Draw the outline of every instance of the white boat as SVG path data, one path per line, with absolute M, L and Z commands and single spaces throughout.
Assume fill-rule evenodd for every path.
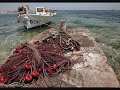
M 28 29 L 38 26 L 51 22 L 52 22 L 52 17 L 56 15 L 56 13 L 54 11 L 46 9 L 47 8 L 41 7 L 36 7 L 36 11 L 33 13 L 31 13 L 28 6 L 24 7 L 26 6 L 22 7 L 23 8 L 25 9 L 21 11 L 22 10 L 19 10 L 20 14 L 19 12 L 18 18 L 18 22 L 24 24 L 22 25 Z

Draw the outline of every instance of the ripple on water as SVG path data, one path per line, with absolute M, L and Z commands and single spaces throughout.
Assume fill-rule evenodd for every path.
M 120 17 L 120 11 L 107 11 L 103 10 L 99 11 L 89 10 L 68 10 L 70 11 L 64 10 L 66 11 L 62 10 L 61 11 L 57 11 L 57 14 L 53 19 L 54 24 L 53 22 L 51 25 L 59 27 L 61 25 L 59 24 L 61 19 L 65 19 L 66 20 L 67 28 L 76 28 L 83 27 L 87 28 L 93 32 L 96 33 L 97 37 L 101 39 L 101 35 L 103 40 L 103 42 L 110 41 L 110 39 L 117 38 L 115 39 L 120 38 L 120 25 L 119 21 Z M 28 30 L 27 30 L 19 24 L 17 22 L 17 14 L 0 14 L 0 60 L 2 60 L 1 56 L 2 57 L 3 57 L 7 56 L 10 52 L 9 49 L 15 47 L 15 45 L 29 41 L 35 36 L 41 32 L 47 29 L 48 29 L 48 27 L 40 28 L 36 28 Z M 101 34 L 104 33 L 104 35 Z

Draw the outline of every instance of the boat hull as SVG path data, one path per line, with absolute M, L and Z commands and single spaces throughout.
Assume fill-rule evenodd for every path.
M 25 14 L 23 15 L 18 16 L 18 22 L 24 24 L 22 25 L 28 29 L 42 25 L 47 23 L 52 22 L 52 16 L 47 16 L 33 15 L 34 14 L 30 15 L 32 14 L 28 15 Z

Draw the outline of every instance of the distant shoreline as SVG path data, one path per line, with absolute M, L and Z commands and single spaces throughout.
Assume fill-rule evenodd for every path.
M 1 13 L 0 11 L 0 14 L 19 14 L 17 13 Z

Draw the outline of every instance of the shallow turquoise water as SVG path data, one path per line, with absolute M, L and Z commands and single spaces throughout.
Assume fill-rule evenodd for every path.
M 64 10 L 66 11 L 61 10 L 60 11 L 56 11 L 57 13 L 57 15 L 53 18 L 53 22 L 51 25 L 59 27 L 59 23 L 61 19 L 65 19 L 67 23 L 67 28 L 76 28 L 83 27 L 87 28 L 93 32 L 93 35 L 95 35 L 95 38 L 98 38 L 100 43 L 105 43 L 106 45 L 110 45 L 110 42 L 115 42 L 115 40 L 119 40 L 120 38 L 120 12 L 118 9 L 117 11 L 113 10 L 98 10 L 100 11 L 94 10 Z M 27 30 L 19 24 L 17 22 L 17 15 L 15 14 L 0 14 L 0 60 L 2 60 L 11 53 L 10 49 L 15 47 L 18 43 L 19 44 L 29 41 L 35 36 L 41 32 L 49 28 L 50 27 L 44 27 L 40 28 L 40 27 L 28 30 Z M 119 43 L 118 46 L 117 50 L 119 53 L 120 48 L 119 47 Z

